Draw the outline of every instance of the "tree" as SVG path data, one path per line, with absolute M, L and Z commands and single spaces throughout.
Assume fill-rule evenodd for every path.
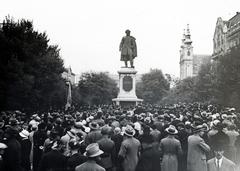
M 216 86 L 216 78 L 215 73 L 216 75 L 214 64 L 209 63 L 201 66 L 200 70 L 196 78 L 195 88 L 195 92 L 196 92 L 198 97 L 197 98 L 199 102 L 210 102 L 208 103 L 214 102 L 215 104 L 216 100 L 216 96 L 217 92 Z
M 106 104 L 110 104 L 112 103 L 112 99 L 116 97 L 117 95 L 118 90 L 115 81 L 108 76 L 107 73 L 102 72 L 98 73 L 92 72 L 86 72 L 81 75 L 80 80 L 78 85 L 79 95 L 81 98 L 82 96 L 81 102 L 82 104 L 95 105 Z
M 47 37 L 46 33 L 40 33 L 34 30 L 32 22 L 23 19 L 16 22 L 9 17 L 6 17 L 0 29 L 0 72 L 1 76 L 0 81 L 0 109 L 8 109 L 12 110 L 16 109 L 32 110 L 45 110 L 62 105 L 64 101 L 64 82 L 61 77 L 61 73 L 64 71 L 63 62 L 59 54 L 60 49 L 56 46 L 49 45 L 49 40 Z
M 220 58 L 216 68 L 217 68 L 216 76 L 217 80 L 218 99 L 220 104 L 233 106 L 240 107 L 240 56 L 240 46 L 237 46 L 233 48 L 227 54 L 221 57 Z
M 175 87 L 172 88 L 162 100 L 161 103 L 166 104 L 173 104 L 181 102 L 184 103 L 188 103 L 192 102 L 197 101 L 197 94 L 195 90 L 196 82 L 196 77 L 189 77 L 183 80 L 178 82 Z
M 159 102 L 166 94 L 167 92 L 170 88 L 170 84 L 166 78 L 164 76 L 161 70 L 157 69 L 151 69 L 149 73 L 143 74 L 141 80 L 137 85 L 137 95 L 141 98 L 143 98 L 145 102 L 155 104 Z

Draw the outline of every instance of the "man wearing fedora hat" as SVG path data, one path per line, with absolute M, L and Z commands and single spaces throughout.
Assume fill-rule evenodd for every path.
M 92 143 L 87 146 L 86 150 L 87 151 L 83 154 L 88 157 L 88 160 L 84 163 L 80 165 L 75 168 L 75 171 L 90 171 L 88 170 L 95 171 L 105 171 L 105 169 L 98 164 L 97 164 L 101 159 L 100 155 L 104 153 L 103 151 L 99 149 L 99 145 L 96 143 Z
M 193 135 L 189 136 L 188 139 L 188 146 L 187 165 L 187 170 L 190 171 L 207 171 L 207 158 L 206 156 L 209 151 L 210 153 L 210 147 L 206 144 L 201 136 L 204 134 L 204 129 L 205 129 L 202 125 L 198 125 L 193 128 Z
M 135 171 L 135 169 L 137 165 L 139 157 L 140 145 L 140 141 L 133 137 L 135 133 L 135 131 L 132 126 L 128 125 L 127 125 L 124 131 L 125 139 L 122 143 L 120 149 L 118 156 L 119 154 L 119 159 L 122 165 L 122 167 L 123 171 Z
M 85 140 L 85 144 L 88 145 L 92 143 L 95 143 L 102 138 L 102 136 L 99 124 L 97 122 L 93 121 L 89 124 L 89 126 L 91 130 L 91 132 L 86 135 Z
M 169 127 L 165 129 L 168 135 L 167 137 L 162 139 L 160 143 L 160 147 L 161 151 L 163 154 L 161 168 L 162 171 L 177 171 L 178 169 L 178 159 L 182 153 L 182 150 L 181 145 L 179 140 L 178 140 L 174 137 L 178 132 L 174 125 L 170 125 Z

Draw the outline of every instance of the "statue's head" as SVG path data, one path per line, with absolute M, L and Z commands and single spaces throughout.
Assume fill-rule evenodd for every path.
M 132 32 L 128 29 L 124 32 L 128 35 L 130 35 L 130 32 Z

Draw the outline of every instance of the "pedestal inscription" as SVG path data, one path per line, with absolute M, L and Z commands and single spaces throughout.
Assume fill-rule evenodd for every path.
M 133 80 L 131 76 L 124 76 L 123 79 L 123 89 L 128 92 L 129 91 L 131 91 L 133 87 Z

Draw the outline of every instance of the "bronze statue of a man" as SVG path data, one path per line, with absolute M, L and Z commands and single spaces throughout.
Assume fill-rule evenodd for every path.
M 121 51 L 121 58 L 120 60 L 125 62 L 125 67 L 128 67 L 128 61 L 130 61 L 130 64 L 132 68 L 134 68 L 133 61 L 136 56 L 137 58 L 137 47 L 135 39 L 136 40 L 133 36 L 130 36 L 130 30 L 126 30 L 126 32 L 125 30 L 126 36 L 123 37 L 121 41 L 119 50 Z

